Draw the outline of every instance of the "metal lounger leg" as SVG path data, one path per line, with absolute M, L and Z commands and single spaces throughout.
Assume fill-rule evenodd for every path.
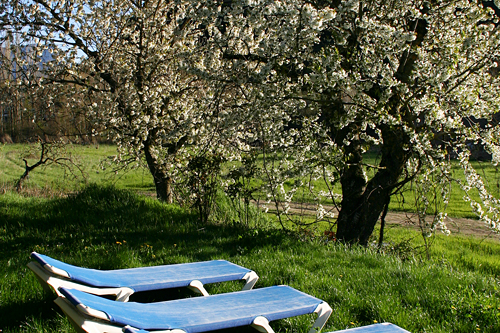
M 191 281 L 188 288 L 198 293 L 200 293 L 204 296 L 208 296 L 209 294 L 204 287 L 202 283 L 198 280 L 194 280 L 192 281 Z

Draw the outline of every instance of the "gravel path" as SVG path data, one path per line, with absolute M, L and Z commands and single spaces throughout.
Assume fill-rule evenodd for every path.
M 454 218 L 448 217 L 446 220 L 446 225 L 452 234 L 472 235 L 483 238 L 494 239 L 500 241 L 500 235 L 493 232 L 484 224 L 478 220 L 466 218 Z M 402 225 L 417 229 L 417 217 L 414 213 L 396 212 L 388 212 L 386 219 L 386 225 L 397 224 Z M 290 210 L 291 214 L 316 215 L 316 206 L 312 204 L 302 204 L 292 203 Z M 324 206 L 325 210 L 336 210 L 331 206 Z M 272 211 L 272 205 L 267 205 L 270 211 Z

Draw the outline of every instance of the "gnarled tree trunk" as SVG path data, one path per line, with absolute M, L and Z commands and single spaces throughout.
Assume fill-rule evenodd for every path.
M 347 168 L 341 177 L 343 197 L 337 223 L 337 238 L 347 243 L 358 243 L 363 245 L 367 244 L 377 222 L 385 207 L 390 201 L 390 197 L 394 190 L 412 178 L 406 176 L 402 179 L 405 164 L 408 160 L 409 156 L 404 149 L 403 130 L 387 127 L 382 129 L 384 143 L 381 148 L 381 160 L 378 171 L 373 178 L 367 180 L 363 170 L 361 148 L 359 143 L 352 145 Z
M 163 202 L 169 203 L 173 203 L 172 179 L 161 167 L 156 158 L 152 155 L 150 150 L 151 148 L 149 144 L 145 143 L 144 151 L 146 159 L 147 164 L 150 172 L 153 177 L 154 182 L 157 196 L 157 199 Z

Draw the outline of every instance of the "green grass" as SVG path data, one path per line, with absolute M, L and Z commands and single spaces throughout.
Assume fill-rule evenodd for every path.
M 144 168 L 117 170 L 116 166 L 109 163 L 117 153 L 117 148 L 113 145 L 68 145 L 65 157 L 70 157 L 81 170 L 73 168 L 74 174 L 69 173 L 66 169 L 56 165 L 41 166 L 33 170 L 24 186 L 32 191 L 74 191 L 89 183 L 111 184 L 120 188 L 124 188 L 142 192 L 154 191 L 154 185 L 150 173 Z M 38 161 L 40 151 L 38 145 L 15 144 L 11 145 L 0 145 L 0 185 L 11 186 L 20 178 L 24 171 L 24 165 L 23 158 L 27 158 L 28 164 L 32 165 Z
M 431 237 L 424 239 L 419 231 L 395 225 L 389 225 L 385 230 L 384 236 L 386 252 L 395 254 L 402 258 L 412 257 L 417 253 L 422 260 L 428 257 L 437 262 L 446 265 L 450 265 L 461 270 L 471 271 L 500 278 L 500 243 L 497 237 L 486 238 L 469 235 L 455 234 L 448 236 L 438 232 Z M 373 238 L 373 242 L 378 242 L 378 229 L 376 229 Z
M 470 203 L 464 200 L 465 193 L 456 182 L 452 182 L 450 195 L 449 204 L 446 210 L 449 216 L 455 217 L 472 218 L 478 218 L 471 209 Z M 471 164 L 483 179 L 486 187 L 495 198 L 500 198 L 500 174 L 498 168 L 487 162 L 473 161 Z M 415 197 L 410 188 L 410 186 L 406 186 L 402 195 L 394 197 L 390 205 L 390 210 L 395 211 L 402 211 L 413 212 L 415 204 Z M 465 183 L 465 177 L 462 169 L 457 161 L 452 161 L 451 176 Z M 473 190 L 469 193 L 475 201 L 480 202 L 480 198 L 477 192 Z M 435 210 L 430 207 L 429 214 L 434 214 Z M 431 198 L 434 193 L 430 193 Z
M 27 197 L 8 192 L 0 196 L 0 325 L 2 333 L 25 332 L 75 332 L 53 302 L 54 294 L 44 294 L 38 282 L 26 266 L 31 251 L 36 251 L 76 265 L 102 269 L 110 269 L 218 259 L 226 259 L 256 271 L 260 277 L 256 287 L 286 284 L 327 301 L 334 310 L 324 332 L 387 321 L 392 322 L 412 332 L 500 332 L 499 264 L 497 259 L 500 250 L 497 243 L 457 237 L 439 238 L 435 241 L 431 260 L 420 260 L 411 249 L 401 247 L 401 239 L 408 239 L 407 229 L 388 228 L 386 239 L 388 244 L 394 244 L 392 254 L 378 252 L 369 248 L 349 247 L 317 237 L 303 237 L 297 234 L 283 232 L 262 220 L 259 228 L 249 228 L 240 224 L 216 223 L 202 225 L 192 213 L 173 205 L 160 204 L 155 200 L 111 187 L 90 186 L 65 198 L 51 198 Z M 276 332 L 305 332 L 310 327 L 312 316 L 303 316 L 271 323 Z M 237 290 L 242 284 L 232 282 L 206 286 L 209 292 L 218 293 Z M 136 295 L 149 301 L 181 296 L 190 296 L 189 292 L 177 290 L 159 295 Z M 255 332 L 249 328 L 231 330 L 223 332 Z

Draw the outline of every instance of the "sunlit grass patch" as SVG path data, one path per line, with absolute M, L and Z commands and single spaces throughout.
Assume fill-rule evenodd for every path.
M 123 168 L 111 163 L 117 153 L 117 147 L 113 145 L 67 145 L 65 156 L 71 159 L 77 167 L 73 168 L 73 174 L 58 165 L 40 166 L 32 171 L 23 189 L 23 193 L 50 193 L 75 191 L 88 184 L 93 183 L 107 184 L 138 191 L 154 191 L 153 181 L 147 169 L 142 167 L 136 168 Z M 0 146 L 0 186 L 6 189 L 11 188 L 24 172 L 24 165 L 23 158 L 27 159 L 29 165 L 33 165 L 40 158 L 38 145 L 16 144 Z

